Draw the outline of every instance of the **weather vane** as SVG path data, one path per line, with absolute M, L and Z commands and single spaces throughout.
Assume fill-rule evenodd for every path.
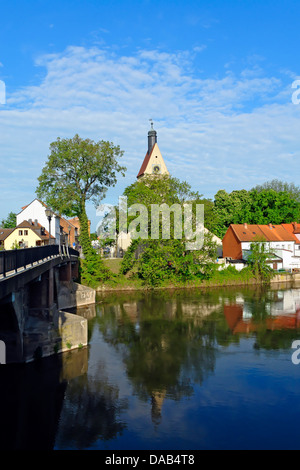
M 151 122 L 151 129 L 153 129 L 153 120 L 151 119 L 148 120 Z

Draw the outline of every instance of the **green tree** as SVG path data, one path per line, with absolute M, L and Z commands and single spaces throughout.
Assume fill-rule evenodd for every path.
M 10 212 L 7 217 L 7 218 L 2 220 L 1 223 L 1 227 L 4 228 L 15 228 L 16 226 L 16 215 L 14 212 Z
M 205 242 L 202 250 L 187 251 L 186 246 L 186 239 L 182 230 L 180 239 L 174 231 L 184 227 L 183 220 L 184 210 L 179 211 L 180 220 L 176 219 L 174 213 L 170 211 L 170 229 L 169 236 L 165 237 L 164 230 L 168 224 L 160 213 L 158 239 L 152 239 L 152 216 L 155 204 L 160 206 L 164 203 L 170 209 L 175 203 L 182 209 L 183 204 L 188 203 L 192 205 L 192 220 L 195 229 L 196 204 L 203 204 L 202 196 L 197 192 L 192 191 L 190 185 L 175 178 L 167 176 L 155 178 L 150 176 L 136 182 L 124 190 L 124 194 L 127 198 L 128 207 L 137 203 L 142 204 L 146 207 L 148 235 L 146 240 L 141 239 L 133 241 L 122 261 L 121 272 L 125 275 L 136 263 L 138 270 L 138 275 L 145 283 L 153 286 L 161 284 L 165 281 L 185 281 L 198 277 L 209 277 L 216 257 L 216 246 L 212 242 L 209 236 L 205 237 Z M 127 218 L 128 226 L 137 216 L 133 216 Z M 139 255 L 139 261 L 135 261 L 137 251 Z
M 289 183 L 281 181 L 277 179 L 272 179 L 274 180 L 268 181 L 260 185 L 255 186 L 252 190 L 257 190 L 255 191 L 260 192 L 271 189 L 277 192 L 285 192 L 289 194 L 291 198 L 298 202 L 300 202 L 300 187 L 297 186 L 293 183 Z
M 198 192 L 192 191 L 190 184 L 184 181 L 182 182 L 177 178 L 167 175 L 163 175 L 158 177 L 154 177 L 150 175 L 138 180 L 124 190 L 124 196 L 127 196 L 128 204 L 129 205 L 136 203 L 141 203 L 148 207 L 152 204 L 158 204 L 165 203 L 171 205 L 175 203 L 183 204 L 184 202 L 201 200 L 202 196 Z
M 15 240 L 10 249 L 13 250 L 19 249 L 21 248 L 18 242 L 16 241 L 18 240 Z
M 78 216 L 80 223 L 80 243 L 82 247 L 84 258 L 82 265 L 82 272 L 83 280 L 90 284 L 93 280 L 103 280 L 108 274 L 92 246 L 89 234 L 89 227 L 86 206 L 87 201 L 91 201 L 97 206 L 105 195 L 108 188 L 116 184 L 118 172 L 124 176 L 126 168 L 119 165 L 118 159 L 122 157 L 123 153 L 118 146 L 106 141 L 95 142 L 89 139 L 82 139 L 77 134 L 71 139 L 58 139 L 49 145 L 51 152 L 39 178 L 39 183 L 36 192 L 39 198 L 43 200 L 58 213 L 68 216 Z
M 240 224 L 244 223 L 253 224 L 277 224 L 294 222 L 299 220 L 300 216 L 300 203 L 293 199 L 289 193 L 284 191 L 277 192 L 273 189 L 266 189 L 261 191 L 253 190 L 249 191 L 243 190 L 228 193 L 224 190 L 220 190 L 215 196 L 214 204 L 215 224 L 215 228 L 214 233 L 222 239 L 230 224 Z
M 267 282 L 271 279 L 274 274 L 273 270 L 268 262 L 268 261 L 274 257 L 274 254 L 270 252 L 265 239 L 260 239 L 258 238 L 250 244 L 250 253 L 247 259 L 247 262 L 252 272 L 257 279 Z
M 246 222 L 251 223 L 251 196 L 247 190 L 238 190 L 228 193 L 224 190 L 220 190 L 215 194 L 214 204 L 215 226 L 214 233 L 221 238 L 225 235 L 226 231 L 230 224 L 237 224 Z
M 251 208 L 250 206 L 251 214 L 250 221 L 245 221 L 251 223 L 266 224 L 271 223 L 277 225 L 277 224 L 294 222 L 299 220 L 300 216 L 300 203 L 291 197 L 290 194 L 284 191 L 277 192 L 272 189 L 268 190 L 264 190 L 260 192 L 254 190 L 249 193 L 251 197 Z

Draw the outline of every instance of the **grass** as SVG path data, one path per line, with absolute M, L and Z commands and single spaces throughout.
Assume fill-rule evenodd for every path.
M 122 259 L 120 258 L 113 259 L 109 258 L 104 258 L 103 261 L 106 267 L 110 269 L 114 274 L 118 274 L 119 272 L 122 261 Z

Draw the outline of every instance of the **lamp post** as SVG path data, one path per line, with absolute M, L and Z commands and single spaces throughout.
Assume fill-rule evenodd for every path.
M 47 208 L 45 211 L 46 216 L 49 222 L 49 246 L 51 243 L 51 220 L 53 216 L 53 211 L 51 209 Z

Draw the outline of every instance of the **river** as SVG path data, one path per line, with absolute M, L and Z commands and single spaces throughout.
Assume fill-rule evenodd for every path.
M 1 416 L 0 449 L 13 449 L 185 450 L 218 449 L 300 449 L 300 367 L 297 363 L 297 352 L 291 344 L 300 338 L 300 288 L 286 286 L 267 288 L 255 286 L 246 288 L 224 288 L 125 293 L 109 293 L 98 296 L 96 305 L 77 311 L 88 319 L 90 346 L 24 365 L 2 365 L 0 371 L 1 384 L 0 395 Z

